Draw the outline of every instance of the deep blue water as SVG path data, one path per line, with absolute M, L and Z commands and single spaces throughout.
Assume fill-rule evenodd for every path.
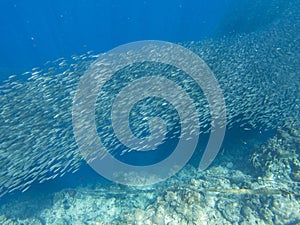
M 200 40 L 217 35 L 226 35 L 238 32 L 250 32 L 266 25 L 278 17 L 283 10 L 287 1 L 254 1 L 244 0 L 240 1 L 234 0 L 202 0 L 198 1 L 174 0 L 161 1 L 157 0 L 144 1 L 138 0 L 129 1 L 103 0 L 67 0 L 63 1 L 57 0 L 30 0 L 26 1 L 18 0 L 1 0 L 0 6 L 0 71 L 6 71 L 1 77 L 8 73 L 23 72 L 33 67 L 39 66 L 47 61 L 62 57 L 68 57 L 73 54 L 82 54 L 89 50 L 96 52 L 103 52 L 124 43 L 140 40 L 163 40 L 173 42 Z
M 85 1 L 79 0 L 48 0 L 42 1 L 36 0 L 22 1 L 2 0 L 0 4 L 0 69 L 11 72 L 19 72 L 40 65 L 46 61 L 62 57 L 67 57 L 73 54 L 82 54 L 89 50 L 97 52 L 103 52 L 124 43 L 140 40 L 154 39 L 174 42 L 196 40 L 202 39 L 216 33 L 218 26 L 228 11 L 230 0 L 212 0 L 192 1 L 176 0 L 162 1 L 158 0 L 146 1 L 137 0 L 133 1 L 89 0 Z

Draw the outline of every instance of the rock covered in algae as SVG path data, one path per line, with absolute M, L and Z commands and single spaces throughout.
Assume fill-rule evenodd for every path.
M 141 224 L 145 225 L 182 224 L 218 224 L 222 225 L 233 224 L 295 224 L 300 221 L 300 202 L 294 187 L 286 185 L 286 179 L 275 181 L 268 180 L 265 176 L 258 180 L 238 170 L 234 170 L 219 166 L 214 166 L 201 173 L 191 166 L 187 166 L 176 176 L 166 181 L 147 188 L 136 188 L 116 185 L 104 186 L 100 184 L 72 189 L 68 189 L 45 196 L 30 196 L 29 200 L 13 199 L 0 206 L 0 221 L 4 224 L 14 224 L 19 225 L 26 221 L 31 225 L 35 221 L 41 221 L 45 224 L 77 224 L 100 225 Z M 38 212 L 34 210 L 24 218 L 23 210 L 34 204 L 40 208 Z M 232 174 L 236 174 L 244 180 L 243 184 L 239 184 L 232 180 Z M 42 205 L 46 200 L 53 203 L 48 205 Z
M 252 156 L 251 160 L 254 167 L 258 174 L 259 175 L 264 175 L 272 179 L 277 179 L 281 177 L 297 182 L 300 182 L 300 121 L 296 119 L 292 119 L 285 124 L 285 128 L 278 128 L 277 133 L 273 138 L 269 139 L 267 143 L 261 146 L 255 150 Z

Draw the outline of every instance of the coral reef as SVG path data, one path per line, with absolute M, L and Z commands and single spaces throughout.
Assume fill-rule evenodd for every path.
M 44 208 L 39 212 L 27 218 L 11 217 L 12 213 L 28 206 L 28 201 L 11 201 L 2 206 L 0 212 L 0 218 L 1 224 L 83 224 L 88 225 L 103 224 L 161 225 L 166 224 L 170 225 L 179 224 L 186 225 L 201 224 L 293 224 L 300 221 L 300 206 L 299 195 L 293 192 L 292 187 L 286 185 L 285 180 L 272 181 L 264 177 L 254 180 L 252 176 L 244 174 L 240 171 L 220 166 L 216 166 L 200 173 L 193 167 L 187 166 L 177 176 L 155 186 L 141 189 L 116 185 L 106 186 L 99 184 L 93 186 L 62 190 L 49 196 L 53 204 Z
M 251 160 L 254 167 L 258 175 L 264 176 L 267 179 L 282 179 L 283 177 L 289 181 L 300 182 L 300 125 L 298 120 L 288 120 L 283 128 L 277 128 L 277 134 L 272 138 L 265 144 L 257 148 L 253 154 Z

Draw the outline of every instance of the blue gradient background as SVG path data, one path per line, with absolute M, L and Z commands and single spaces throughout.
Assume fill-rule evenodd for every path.
M 94 0 L 42 0 L 20 0 L 16 1 L 2 0 L 0 4 L 0 70 L 10 73 L 24 72 L 35 66 L 41 66 L 44 62 L 61 57 L 68 57 L 73 54 L 82 54 L 89 50 L 101 53 L 121 44 L 137 40 L 156 39 L 174 42 L 196 40 L 200 40 L 210 36 L 214 33 L 229 7 L 229 0 L 213 0 L 195 1 L 173 0 L 163 1 L 159 0 L 145 1 L 136 0 L 132 1 Z

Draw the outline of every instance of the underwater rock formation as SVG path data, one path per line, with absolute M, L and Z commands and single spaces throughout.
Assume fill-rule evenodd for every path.
M 298 120 L 291 120 L 286 122 L 286 125 L 284 129 L 278 128 L 277 134 L 266 143 L 255 150 L 251 158 L 252 164 L 257 172 L 258 176 L 265 176 L 271 179 L 280 179 L 284 178 L 290 181 L 300 182 L 300 125 Z
M 73 189 L 66 189 L 46 196 L 29 196 L 28 200 L 13 199 L 0 207 L 0 224 L 88 224 L 93 225 L 116 224 L 139 224 L 143 225 L 172 224 L 255 224 L 297 224 L 300 220 L 299 194 L 294 194 L 292 188 L 285 190 L 286 180 L 279 180 L 275 183 L 263 177 L 258 180 L 249 175 L 239 171 L 220 166 L 212 167 L 200 173 L 195 168 L 187 166 L 175 176 L 166 181 L 149 188 L 140 189 L 117 185 L 105 186 L 101 184 Z M 233 178 L 237 176 L 244 181 L 238 185 Z M 53 204 L 43 204 L 49 201 Z

